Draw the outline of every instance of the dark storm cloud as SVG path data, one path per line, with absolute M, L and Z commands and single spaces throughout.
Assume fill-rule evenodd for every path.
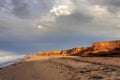
M 36 40 L 38 41 L 21 41 L 19 40 L 17 41 L 13 39 L 11 40 L 13 41 L 9 40 L 0 40 L 0 45 L 1 43 L 0 49 L 10 51 L 16 51 L 20 53 L 31 53 L 39 51 L 51 50 L 56 49 L 63 49 L 77 47 L 84 46 L 88 45 L 87 46 L 91 44 L 87 43 L 88 41 L 91 42 L 95 39 L 93 38 L 95 38 L 97 37 L 83 36 L 82 34 L 80 35 L 69 34 L 69 35 L 64 34 L 67 36 L 62 35 L 64 36 L 53 36 L 50 38 L 51 37 L 47 38 L 47 37 L 41 40 L 41 39 Z M 100 40 L 101 39 L 97 38 L 98 39 Z M 10 37 L 9 39 L 11 39 Z
M 12 11 L 11 9 L 11 11 L 13 14 L 14 15 L 17 17 L 25 19 L 33 19 L 40 18 L 40 17 L 45 15 L 48 14 L 49 10 L 53 7 L 54 3 L 54 0 L 34 0 L 36 1 L 32 0 L 11 0 Z
M 29 4 L 24 1 L 26 0 L 0 0 L 0 10 L 4 9 L 2 10 L 4 11 L 5 10 L 10 13 L 12 14 L 10 15 L 15 15 L 16 17 L 23 18 L 31 18 L 31 12 Z
M 40 50 L 45 50 L 60 49 L 76 47 L 87 45 L 88 45 L 94 41 L 113 39 L 119 38 L 119 30 L 116 31 L 116 28 L 113 27 L 116 26 L 119 28 L 119 20 L 118 15 L 113 15 L 109 14 L 110 12 L 106 11 L 105 5 L 106 6 L 107 6 L 108 11 L 109 9 L 108 8 L 112 9 L 112 7 L 114 7 L 116 12 L 116 9 L 119 9 L 119 1 L 115 0 L 76 0 L 77 2 L 74 0 L 72 2 L 74 7 L 70 6 L 72 5 L 67 4 L 70 3 L 70 0 L 58 0 L 60 1 L 64 1 L 59 4 L 55 4 L 55 0 L 34 0 L 38 2 L 34 2 L 33 4 L 33 0 L 8 0 L 10 3 L 9 2 L 10 8 L 8 11 L 9 13 L 0 12 L 0 50 L 15 51 L 21 53 L 31 53 L 36 52 Z M 7 0 L 0 0 L 0 8 L 4 8 L 8 7 L 8 3 Z M 54 8 L 53 13 L 50 13 L 50 10 Z M 55 15 L 55 12 L 61 14 L 59 15 Z M 43 27 L 38 28 L 39 25 Z M 95 6 L 95 5 L 100 5 L 96 7 Z M 44 21 L 41 23 L 42 19 Z M 43 14 L 45 15 L 40 15 Z M 34 19 L 32 18 L 35 17 Z
M 5 0 L 0 0 L 0 7 L 4 7 L 6 2 Z
M 30 9 L 29 4 L 25 3 L 24 0 L 13 0 L 11 1 L 13 6 L 13 11 L 12 9 L 13 14 L 21 18 L 29 18 L 31 16 L 31 12 Z
M 89 2 L 91 2 L 95 4 L 100 4 L 103 5 L 101 4 L 106 5 L 113 6 L 120 7 L 120 0 L 89 0 Z
M 6 7 L 7 1 L 6 0 L 0 0 L 0 12 L 2 8 L 8 8 Z
M 92 20 L 92 16 L 81 13 L 75 12 L 70 15 L 65 16 L 61 16 L 56 19 L 56 24 L 60 25 L 59 24 L 60 22 L 61 26 L 60 24 L 61 27 L 64 26 L 62 27 L 67 26 L 64 28 L 68 28 L 67 29 L 71 27 L 73 28 L 80 26 L 84 24 L 90 23 Z M 74 26 L 75 27 L 73 27 L 73 26 Z
M 55 0 L 36 0 L 38 4 L 39 5 L 43 8 L 44 8 L 45 11 L 46 9 L 49 10 L 52 8 L 55 3 Z M 50 5 L 47 4 L 48 2 L 49 4 Z

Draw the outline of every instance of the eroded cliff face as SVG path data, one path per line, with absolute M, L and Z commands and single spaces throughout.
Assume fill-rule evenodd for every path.
M 92 47 L 93 49 L 93 51 L 108 51 L 113 50 L 117 48 L 120 48 L 120 41 L 112 41 L 110 42 L 97 42 L 93 43 Z
M 120 56 L 120 40 L 116 41 L 111 41 L 101 42 L 97 42 L 93 43 L 92 48 L 91 46 L 92 50 L 86 54 L 86 56 Z
M 86 47 L 76 48 L 65 50 L 56 50 L 44 52 L 39 52 L 38 51 L 37 56 L 54 56 L 52 55 L 56 56 L 54 55 L 70 56 L 120 56 L 120 40 L 118 41 L 113 41 L 99 42 L 94 42 L 92 46 L 90 47 Z
M 90 50 L 88 49 L 92 47 L 83 47 L 81 48 L 75 48 L 67 50 L 56 50 L 44 52 L 38 52 L 37 55 L 40 56 L 47 56 L 58 55 L 67 56 L 76 55 L 76 56 L 80 55 L 87 50 Z

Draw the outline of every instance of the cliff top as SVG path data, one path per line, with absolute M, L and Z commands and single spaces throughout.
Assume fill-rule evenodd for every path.
M 92 43 L 107 43 L 116 42 L 120 42 L 120 40 L 115 40 L 111 41 L 106 41 L 94 42 Z

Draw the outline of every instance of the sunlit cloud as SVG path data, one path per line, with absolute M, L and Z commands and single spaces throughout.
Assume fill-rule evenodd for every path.
M 69 9 L 67 6 L 61 5 L 62 6 L 55 7 L 54 6 L 52 10 L 50 10 L 50 12 L 55 14 L 57 16 L 66 15 L 70 15 L 71 13 L 70 7 Z
M 41 25 L 37 25 L 37 28 L 40 30 L 42 30 L 46 28 Z
M 97 5 L 90 7 L 90 9 L 93 13 L 91 14 L 96 13 L 93 15 L 100 16 L 101 16 L 105 14 L 106 14 L 110 13 L 108 12 L 106 7 L 102 7 L 98 5 Z

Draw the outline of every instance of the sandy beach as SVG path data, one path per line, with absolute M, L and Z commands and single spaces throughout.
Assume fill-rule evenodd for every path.
M 16 63 L 3 68 L 0 68 L 0 80 L 120 80 L 120 63 L 119 65 L 120 60 L 118 56 L 118 58 L 113 58 L 109 57 L 105 58 L 95 58 L 90 57 L 86 59 L 86 57 L 79 58 L 77 57 L 71 57 L 73 56 L 68 57 L 62 56 L 64 57 L 58 56 L 43 56 L 39 57 L 35 56 L 29 59 L 24 60 L 21 62 Z M 114 64 L 110 63 L 111 60 Z

